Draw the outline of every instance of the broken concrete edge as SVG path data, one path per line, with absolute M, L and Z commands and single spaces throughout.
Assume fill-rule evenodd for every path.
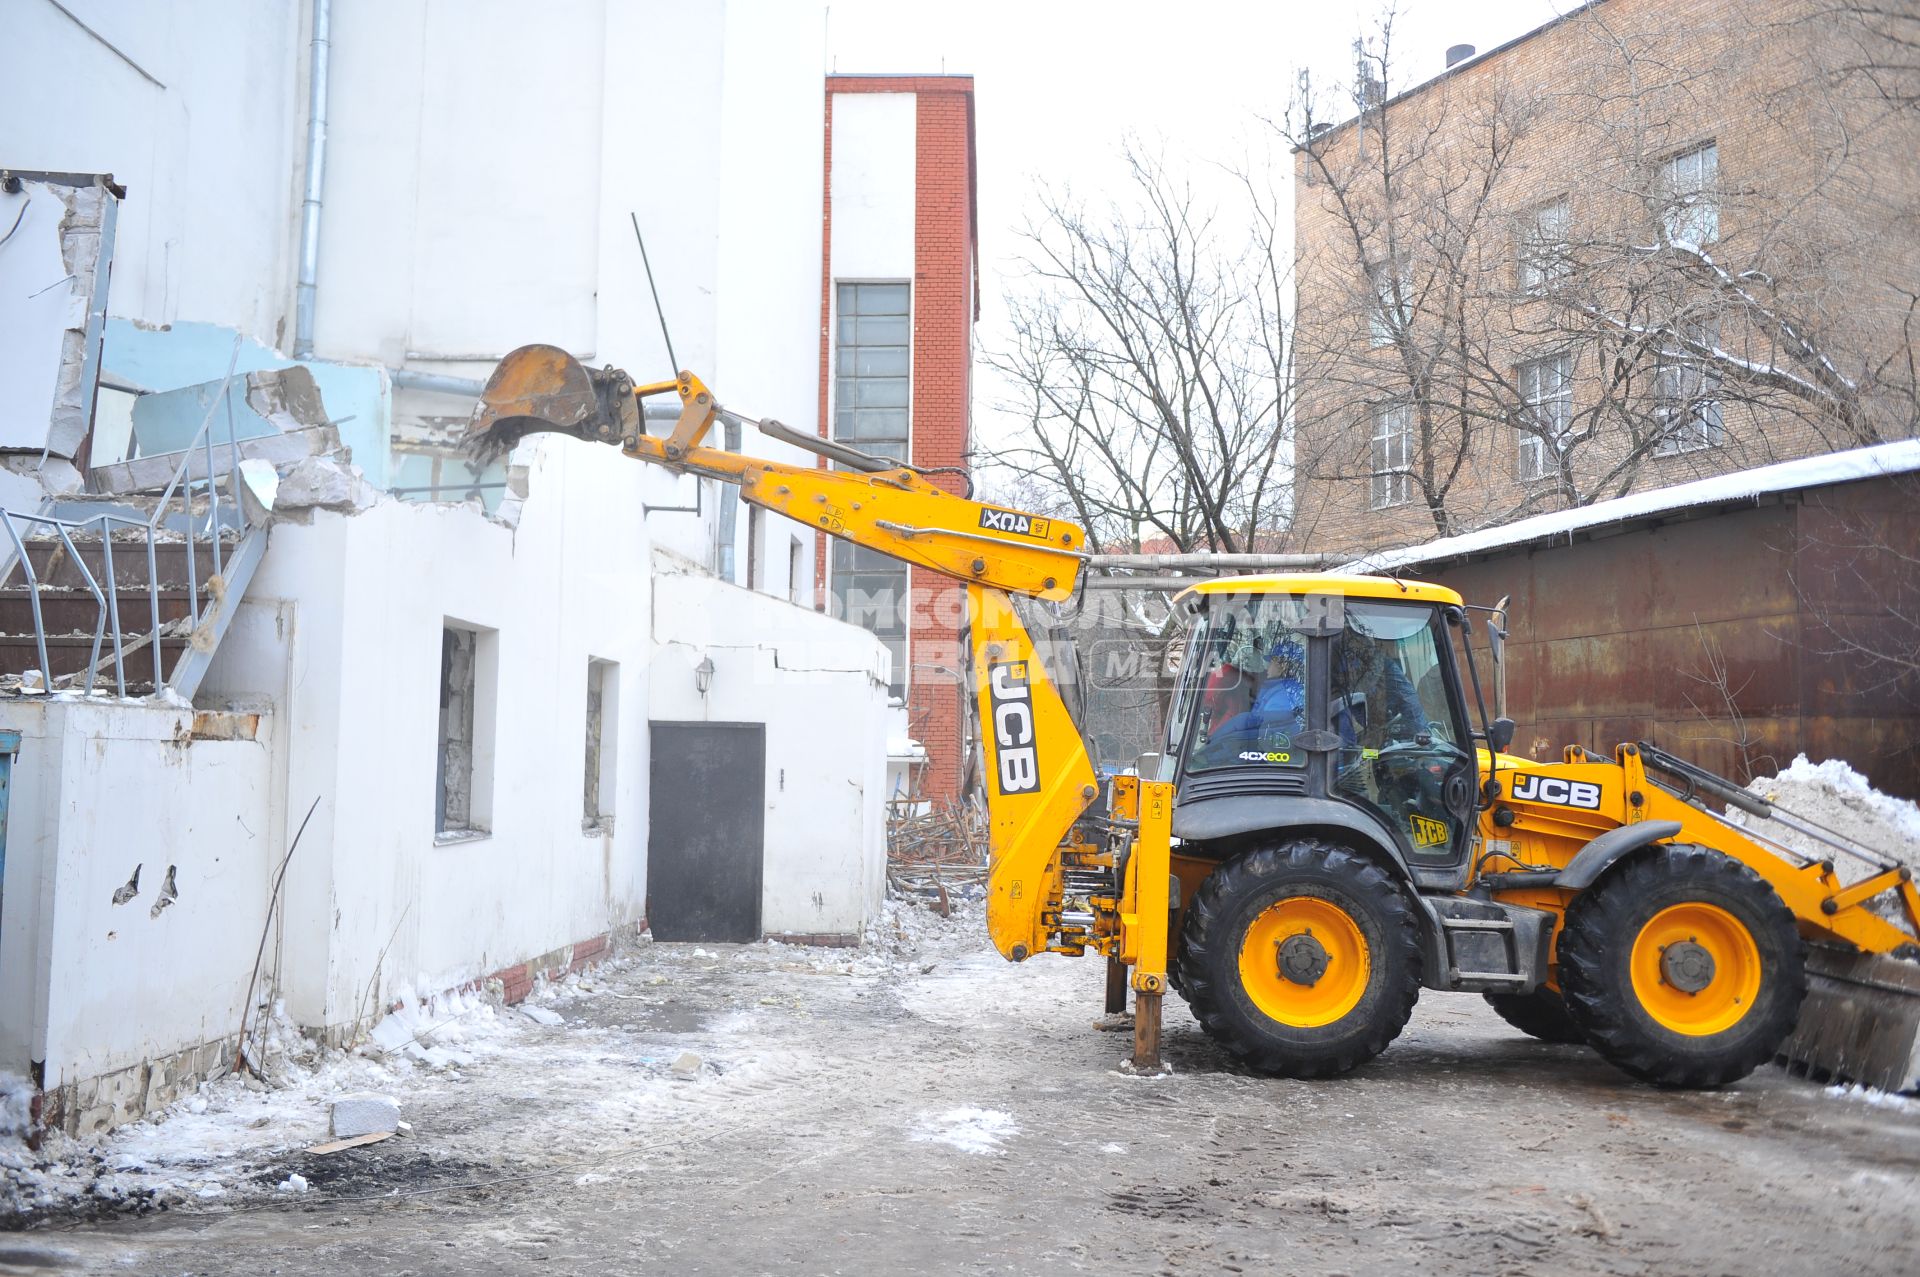
M 216 1081 L 230 1073 L 240 1043 L 237 1033 L 48 1090 L 37 1068 L 30 1076 L 28 1147 L 38 1149 L 44 1134 L 55 1131 L 71 1136 L 98 1134 L 142 1119 L 193 1093 L 202 1083 Z M 645 918 L 513 965 L 491 974 L 441 991 L 439 996 L 473 991 L 515 1006 L 536 989 L 540 980 L 555 980 L 602 963 L 635 945 L 646 930 Z M 373 1025 L 403 1007 L 396 1001 L 368 1016 L 340 1025 L 300 1029 L 304 1036 L 331 1050 L 349 1050 L 367 1040 Z
M 770 942 L 792 945 L 831 948 L 858 948 L 862 944 L 860 935 L 853 933 L 821 933 L 780 932 L 766 934 L 764 938 Z

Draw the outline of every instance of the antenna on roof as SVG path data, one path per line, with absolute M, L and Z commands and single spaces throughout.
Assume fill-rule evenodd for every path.
M 670 334 L 651 269 L 643 237 L 637 219 L 637 214 L 630 210 L 630 216 L 639 246 L 652 297 L 656 310 L 673 373 L 677 376 L 682 369 L 672 348 Z

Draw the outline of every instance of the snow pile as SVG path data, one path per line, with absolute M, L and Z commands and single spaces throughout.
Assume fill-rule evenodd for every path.
M 1812 762 L 1803 753 L 1775 777 L 1755 779 L 1747 791 L 1778 807 L 1786 816 L 1870 851 L 1920 869 L 1920 805 L 1874 790 L 1867 778 L 1840 759 Z M 1727 820 L 1814 860 L 1833 859 L 1836 875 L 1847 885 L 1878 872 L 1867 862 L 1843 854 L 1778 819 L 1762 820 L 1730 807 Z M 1867 906 L 1897 923 L 1904 918 L 1896 897 L 1882 894 Z
M 924 1114 L 910 1135 L 914 1141 L 946 1144 L 969 1154 L 988 1155 L 1001 1153 L 1003 1141 L 1019 1133 L 1019 1127 L 1009 1113 L 967 1106 L 938 1114 Z
M 1840 759 L 1814 763 L 1802 754 L 1776 777 L 1756 779 L 1747 790 L 1805 823 L 1839 834 L 1843 839 L 1906 864 L 1920 867 L 1920 805 L 1874 790 L 1867 778 Z M 1836 858 L 1836 872 L 1847 882 L 1857 881 L 1871 872 L 1863 862 L 1835 854 L 1832 849 L 1776 820 L 1762 821 L 1733 810 L 1728 817 L 1814 859 Z
M 425 1000 L 403 997 L 400 1010 L 381 1022 L 371 1039 L 352 1051 L 332 1050 L 302 1035 L 277 1005 L 265 1025 L 260 1078 L 235 1073 L 203 1084 L 168 1107 L 97 1138 L 74 1139 L 50 1132 L 38 1154 L 26 1149 L 24 1142 L 26 1093 L 12 1078 L 0 1079 L 0 1221 L 12 1214 L 54 1209 L 148 1211 L 196 1201 L 211 1202 L 247 1190 L 259 1167 L 289 1152 L 326 1141 L 331 1101 L 352 1093 L 402 1091 L 435 1074 L 459 1081 L 460 1068 L 509 1048 L 517 1035 L 534 1027 L 519 1016 L 504 1018 L 480 996 L 467 991 Z

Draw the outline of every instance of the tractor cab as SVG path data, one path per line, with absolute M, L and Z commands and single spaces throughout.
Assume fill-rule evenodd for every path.
M 1368 837 L 1408 867 L 1422 887 L 1457 887 L 1465 883 L 1477 797 L 1475 744 L 1454 644 L 1464 641 L 1464 609 L 1456 592 L 1433 585 L 1357 576 L 1277 575 L 1220 579 L 1195 586 L 1181 597 L 1194 614 L 1169 722 L 1168 750 L 1177 787 L 1173 834 L 1190 843 L 1220 842 L 1280 827 L 1331 826 Z

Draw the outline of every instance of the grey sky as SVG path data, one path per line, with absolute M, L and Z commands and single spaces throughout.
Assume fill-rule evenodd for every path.
M 831 0 L 825 36 L 828 67 L 838 72 L 969 73 L 975 76 L 983 303 L 977 342 L 988 349 L 1000 341 L 1001 303 L 1019 248 L 1014 229 L 1024 221 L 1035 177 L 1070 188 L 1075 196 L 1098 203 L 1123 181 L 1115 153 L 1129 132 L 1160 145 L 1169 160 L 1192 159 L 1203 182 L 1208 164 L 1241 164 L 1269 141 L 1257 117 L 1281 113 L 1303 64 L 1323 83 L 1351 79 L 1351 41 L 1376 21 L 1380 8 L 1370 0 L 1302 0 L 1072 3 L 1067 0 L 977 0 L 965 5 L 904 0 Z M 1553 18 L 1570 0 L 1402 0 L 1394 39 L 1399 73 L 1418 81 L 1441 69 L 1448 45 L 1471 42 L 1484 51 Z M 977 422 L 985 442 L 997 434 L 990 409 L 994 388 L 982 383 Z

